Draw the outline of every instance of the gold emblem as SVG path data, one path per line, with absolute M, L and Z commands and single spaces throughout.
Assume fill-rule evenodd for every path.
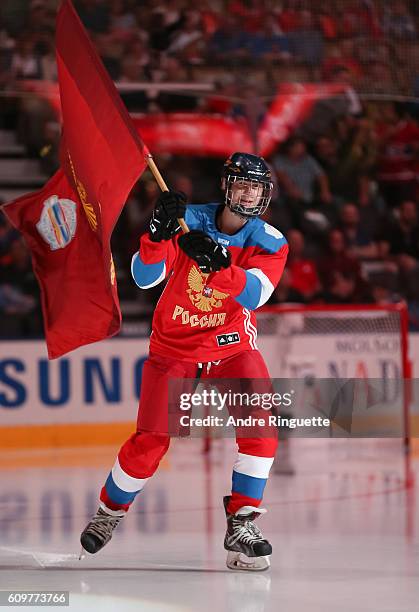
M 223 300 L 227 298 L 230 294 L 223 293 L 215 289 L 210 290 L 205 284 L 208 274 L 203 274 L 195 265 L 191 267 L 188 276 L 188 282 L 189 288 L 187 292 L 193 305 L 204 312 L 210 312 L 215 308 L 219 308 L 222 306 Z
M 110 276 L 111 284 L 114 285 L 115 285 L 116 274 L 115 273 L 115 268 L 113 258 L 111 254 L 110 263 Z
M 92 204 L 88 202 L 88 198 L 86 190 L 83 184 L 78 179 L 76 175 L 75 170 L 70 153 L 68 152 L 69 161 L 75 185 L 82 205 L 86 215 L 87 219 L 92 230 L 96 232 L 98 224 L 96 215 Z

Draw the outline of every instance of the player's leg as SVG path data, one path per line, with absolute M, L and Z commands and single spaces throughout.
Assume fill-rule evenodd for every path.
M 224 498 L 224 503 L 227 519 L 227 531 L 224 544 L 228 551 L 227 566 L 233 569 L 264 570 L 269 566 L 269 556 L 272 552 L 272 547 L 252 521 L 267 510 L 259 508 L 278 444 L 277 427 L 266 425 L 255 429 L 236 428 L 236 439 L 238 447 L 238 454 L 233 468 L 231 495 Z M 246 390 L 250 393 L 267 393 L 270 388 L 270 378 L 265 362 L 258 351 L 247 351 L 222 361 L 211 372 L 213 378 L 246 379 Z M 266 417 L 266 411 L 262 410 L 257 416 Z
M 168 415 L 168 381 L 172 378 L 194 377 L 196 368 L 194 365 L 154 355 L 150 355 L 143 368 L 140 399 L 137 422 L 137 430 L 121 447 L 113 467 L 101 491 L 99 509 L 81 535 L 81 542 L 84 549 L 91 553 L 97 552 L 112 538 L 112 533 L 148 480 L 156 471 L 162 458 L 168 450 L 170 441 Z

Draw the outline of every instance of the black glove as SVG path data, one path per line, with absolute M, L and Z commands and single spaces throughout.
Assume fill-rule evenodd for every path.
M 181 192 L 168 191 L 161 193 L 157 201 L 150 221 L 149 230 L 150 239 L 155 242 L 159 242 L 162 240 L 169 240 L 179 232 L 181 228 L 177 219 L 184 217 L 186 209 L 186 195 Z
M 192 230 L 189 232 L 181 235 L 178 240 L 179 246 L 188 256 L 196 261 L 200 269 L 203 273 L 207 273 L 219 271 L 223 268 L 228 268 L 231 264 L 231 253 L 223 246 L 218 244 L 207 234 L 199 230 Z

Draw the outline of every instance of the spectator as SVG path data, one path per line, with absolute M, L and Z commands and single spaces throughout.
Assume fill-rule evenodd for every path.
M 244 61 L 250 59 L 249 47 L 252 43 L 252 38 L 250 34 L 246 33 L 241 29 L 242 25 L 239 18 L 232 15 L 227 15 L 220 26 L 209 40 L 207 52 L 208 54 L 208 61 L 213 62 L 222 62 L 226 65 L 236 64 Z
M 354 0 L 348 3 L 342 3 L 342 10 L 338 21 L 341 25 L 341 32 L 344 37 L 354 36 L 359 37 L 363 36 L 368 37 L 375 37 L 379 36 L 381 32 L 373 2 L 369 0 Z
M 194 202 L 194 186 L 192 181 L 190 177 L 182 174 L 176 174 L 172 182 L 172 189 L 176 191 L 183 192 L 186 196 L 188 202 Z
M 345 67 L 337 66 L 332 72 L 330 80 L 335 83 L 346 86 L 342 92 L 319 100 L 315 105 L 313 110 L 300 129 L 300 133 L 310 144 L 314 144 L 319 137 L 327 133 L 332 131 L 337 122 L 344 119 L 358 116 L 362 112 L 362 107 L 357 93 L 352 85 L 352 75 Z
M 266 16 L 267 8 L 265 4 L 259 0 L 230 0 L 228 4 L 228 12 L 238 18 L 241 22 L 245 31 L 250 33 L 254 33 L 258 31 L 262 28 L 264 20 Z
M 56 82 L 58 78 L 55 48 L 53 36 L 49 37 L 44 39 L 43 44 L 43 51 L 41 59 L 41 78 L 48 81 L 52 82 Z
M 290 51 L 293 56 L 303 63 L 310 66 L 316 67 L 322 64 L 324 47 L 323 42 L 323 35 L 321 30 L 316 24 L 311 11 L 302 11 L 299 28 L 288 33 Z
M 338 27 L 336 17 L 331 10 L 320 6 L 319 19 L 319 24 L 321 28 L 323 35 L 325 39 L 330 41 L 336 39 L 338 35 Z
M 19 232 L 12 227 L 7 218 L 0 209 L 0 267 L 8 265 L 11 262 L 10 251 L 11 244 L 19 237 Z M 4 204 L 3 200 L 0 200 L 0 207 Z
M 200 15 L 197 11 L 189 10 L 185 12 L 183 26 L 175 32 L 171 42 L 167 50 L 169 54 L 174 54 L 190 63 L 195 64 L 203 63 L 204 47 L 204 40 Z
M 280 26 L 282 31 L 286 33 L 296 31 L 300 27 L 302 19 L 301 12 L 296 9 L 296 4 L 294 0 L 285 0 L 282 10 L 279 12 L 278 19 L 279 26 Z
M 138 183 L 132 191 L 123 210 L 120 222 L 117 225 L 113 239 L 115 243 L 120 245 L 121 257 L 125 267 L 129 268 L 132 255 L 138 248 L 138 244 L 139 236 L 147 230 L 150 218 L 157 198 L 159 193 L 159 187 L 154 179 L 144 179 Z
M 402 299 L 399 293 L 392 287 L 392 283 L 388 279 L 386 280 L 385 279 L 375 282 L 371 286 L 371 296 L 374 303 L 380 305 L 385 305 L 398 302 Z
M 359 211 L 356 205 L 352 203 L 345 203 L 341 210 L 340 229 L 344 238 L 345 246 L 347 249 L 347 253 L 358 259 L 373 259 L 379 256 L 378 246 L 373 240 L 373 238 L 361 224 Z
M 171 26 L 166 26 L 164 22 L 164 15 L 160 12 L 153 12 L 150 20 L 150 24 L 149 28 L 150 36 L 149 43 L 150 41 L 150 47 L 155 50 L 160 52 L 165 51 L 168 47 L 170 43 L 170 37 L 172 30 Z
M 53 33 L 55 28 L 55 12 L 48 9 L 47 1 L 43 0 L 32 0 L 29 6 L 29 11 L 27 19 L 26 31 L 32 35 L 38 36 L 44 33 L 49 34 Z
M 325 80 L 335 80 L 337 69 L 342 68 L 350 72 L 353 78 L 359 79 L 362 73 L 362 67 L 356 57 L 355 50 L 356 43 L 354 39 L 345 39 L 331 48 L 323 64 L 323 76 Z M 341 80 L 340 75 L 338 80 Z
M 147 81 L 143 67 L 141 66 L 136 58 L 126 55 L 123 60 L 121 67 L 121 73 L 119 81 L 125 84 L 138 84 L 140 81 Z M 149 101 L 146 92 L 140 89 L 136 89 L 132 91 L 123 91 L 122 88 L 121 96 L 125 104 L 130 112 L 144 112 L 147 110 Z
M 2 337 L 39 335 L 41 331 L 41 318 L 39 309 L 38 292 L 37 284 L 32 269 L 29 252 L 21 238 L 17 238 L 10 244 L 8 262 L 0 267 L 0 311 L 2 315 L 0 319 L 0 333 Z
M 320 288 L 320 284 L 315 261 L 305 255 L 305 246 L 303 234 L 299 230 L 292 229 L 287 234 L 287 238 L 289 245 L 289 256 L 287 262 L 287 267 L 289 274 L 289 288 L 301 296 L 301 301 L 308 302 L 312 301 L 319 292 Z
M 224 74 L 219 80 L 214 83 L 215 89 L 214 93 L 205 98 L 202 109 L 205 112 L 228 115 L 232 115 L 234 106 L 232 98 L 239 98 L 239 85 L 231 74 Z
M 402 0 L 397 0 L 388 7 L 383 20 L 383 31 L 389 36 L 404 40 L 414 40 L 416 37 L 416 26 L 413 18 L 409 13 L 406 2 Z
M 398 78 L 399 74 L 393 68 L 392 64 L 381 60 L 377 60 L 369 64 L 368 71 L 359 83 L 359 89 L 365 93 L 385 94 L 387 95 L 392 94 L 397 95 L 400 91 L 400 85 L 398 82 Z
M 345 111 L 345 114 L 348 113 L 353 116 L 359 115 L 362 111 L 362 106 L 358 94 L 353 85 L 354 79 L 354 74 L 347 66 L 337 65 L 330 71 L 330 82 L 337 83 L 345 86 L 343 93 L 340 97 L 343 98 Z
M 121 75 L 121 63 L 124 53 L 124 45 L 121 43 L 110 39 L 109 35 L 101 33 L 93 35 L 92 33 L 91 38 L 93 39 L 97 52 L 110 76 L 114 80 L 119 80 Z
M 128 57 L 132 62 L 136 64 L 140 72 L 148 68 L 151 58 L 146 42 L 142 39 L 138 37 L 134 37 L 128 44 L 124 56 L 126 58 Z
M 307 147 L 303 139 L 296 137 L 289 140 L 286 147 L 285 154 L 276 156 L 273 161 L 273 165 L 277 175 L 279 183 L 288 199 L 302 203 L 307 206 L 313 203 L 315 196 L 315 188 L 317 183 L 320 190 L 320 198 L 323 203 L 328 204 L 332 203 L 332 195 L 329 188 L 329 183 L 326 174 L 312 156 L 307 153 Z
M 257 60 L 271 61 L 286 60 L 290 58 L 290 48 L 288 38 L 284 35 L 274 19 L 272 15 L 268 15 L 265 19 L 262 26 L 254 35 L 249 47 L 253 58 Z
M 285 268 L 279 283 L 276 287 L 268 303 L 270 304 L 287 303 L 304 303 L 304 299 L 300 293 L 291 287 L 291 275 L 289 269 Z
M 0 90 L 6 88 L 12 81 L 11 65 L 12 57 L 12 52 L 7 49 L 0 48 Z
M 161 79 L 166 82 L 187 82 L 187 72 L 185 67 L 178 58 L 167 56 L 163 56 L 161 64 L 162 74 Z
M 408 299 L 413 299 L 417 301 L 419 298 L 419 223 L 417 205 L 414 201 L 405 201 L 399 206 L 398 215 L 393 222 L 390 222 L 387 228 L 383 231 L 381 244 L 382 252 L 389 262 L 395 262 L 399 269 L 401 289 Z
M 136 26 L 136 20 L 133 12 L 127 9 L 124 0 L 112 0 L 109 18 L 109 26 L 113 35 L 125 40 L 134 33 Z
M 153 13 L 157 14 L 162 16 L 162 23 L 163 27 L 167 28 L 171 28 L 176 27 L 180 24 L 182 15 L 181 10 L 181 3 L 177 0 L 164 0 L 161 4 L 157 6 L 153 9 Z
M 178 94 L 174 96 L 169 93 L 162 92 L 158 96 L 156 102 L 159 108 L 164 112 L 173 112 L 190 111 L 195 110 L 200 99 L 193 93 L 188 95 L 188 93 Z M 184 63 L 180 61 L 177 57 L 166 56 L 162 59 L 161 68 L 162 68 L 161 79 L 167 82 L 183 83 L 188 81 L 188 73 Z
M 109 8 L 106 3 L 101 2 L 99 3 L 95 0 L 77 0 L 75 4 L 78 14 L 85 27 L 89 30 L 95 33 L 104 33 L 109 32 L 110 19 L 109 12 Z
M 419 227 L 418 212 L 416 203 L 407 199 L 399 205 L 398 214 L 389 224 L 382 234 L 382 246 L 384 254 L 389 256 L 396 260 L 401 269 L 407 272 L 416 268 L 419 261 Z
M 380 109 L 380 119 L 376 125 L 376 134 L 378 141 L 379 153 L 377 174 L 381 192 L 387 203 L 391 207 L 395 207 L 405 199 L 411 199 L 415 197 L 416 191 L 416 183 L 417 163 L 416 158 L 419 148 L 419 127 L 415 122 L 405 115 L 402 109 L 394 104 L 390 103 L 383 105 Z
M 42 75 L 41 60 L 40 56 L 35 51 L 35 44 L 34 39 L 26 35 L 21 37 L 18 41 L 12 57 L 11 68 L 11 74 L 14 79 L 41 79 Z
M 210 0 L 201 0 L 200 5 L 200 10 L 203 28 L 206 38 L 210 37 L 216 31 L 220 24 L 222 18 L 221 14 L 217 8 L 213 6 Z
M 319 260 L 318 267 L 320 279 L 324 291 L 323 296 L 327 302 L 336 303 L 352 303 L 370 301 L 370 296 L 368 290 L 368 285 L 362 276 L 359 262 L 352 256 L 346 253 L 344 237 L 341 231 L 334 229 L 329 232 L 325 253 Z
M 376 149 L 375 140 L 370 123 L 366 120 L 355 121 L 347 119 L 342 119 L 336 123 L 336 136 L 323 135 L 316 140 L 315 154 L 317 159 L 325 171 L 329 181 L 330 189 L 334 196 L 344 200 L 354 200 L 364 206 L 368 206 L 371 196 L 372 188 L 370 176 L 372 172 L 376 156 Z

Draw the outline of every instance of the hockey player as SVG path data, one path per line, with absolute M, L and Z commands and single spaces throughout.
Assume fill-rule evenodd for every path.
M 269 379 L 268 370 L 256 345 L 256 321 L 254 310 L 266 302 L 278 283 L 285 265 L 288 249 L 284 236 L 276 229 L 259 218 L 269 206 L 273 187 L 270 170 L 263 158 L 245 153 L 235 153 L 225 162 L 222 182 L 225 198 L 224 204 L 195 205 L 187 206 L 183 194 L 168 191 L 160 195 L 151 218 L 149 232 L 141 236 L 139 252 L 133 256 L 131 269 L 134 280 L 140 288 L 147 289 L 170 277 L 154 313 L 149 356 L 143 367 L 141 390 L 136 432 L 122 446 L 100 495 L 100 507 L 81 535 L 82 547 L 90 553 L 96 553 L 111 539 L 113 530 L 125 515 L 133 500 L 156 470 L 169 445 L 167 422 L 169 378 L 206 378 L 249 379 Z M 254 523 L 255 518 L 267 511 L 259 507 L 277 446 L 277 436 L 237 437 L 238 455 L 233 468 L 231 494 L 223 499 L 228 524 L 223 547 L 228 551 L 227 566 L 233 569 L 263 570 L 268 567 L 272 548 Z M 184 218 L 190 229 L 189 233 L 182 234 L 177 218 Z

